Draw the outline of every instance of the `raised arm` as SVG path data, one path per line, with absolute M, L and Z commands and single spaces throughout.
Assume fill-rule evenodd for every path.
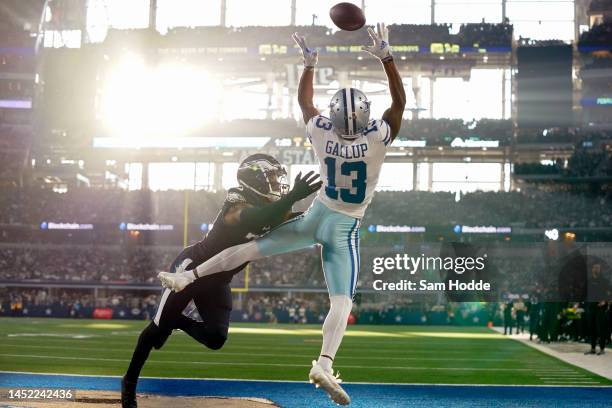
M 303 119 L 306 124 L 313 117 L 319 115 L 319 112 L 314 105 L 313 99 L 314 93 L 313 83 L 314 71 L 318 58 L 318 52 L 314 49 L 308 48 L 304 37 L 299 36 L 296 32 L 292 37 L 296 43 L 300 48 L 303 57 L 304 65 L 304 69 L 301 76 L 298 87 L 298 102 L 303 114 Z
M 240 205 L 232 207 L 224 216 L 224 222 L 228 225 L 242 225 L 252 232 L 258 231 L 265 226 L 276 226 L 286 220 L 290 213 L 293 205 L 317 191 L 323 183 L 318 179 L 320 176 L 312 171 L 303 176 L 300 173 L 296 176 L 292 190 L 284 196 L 278 200 L 261 206 L 256 207 L 249 205 Z
M 406 101 L 406 96 L 401 76 L 393 59 L 388 41 L 388 30 L 383 23 L 377 24 L 377 33 L 368 27 L 368 32 L 373 41 L 372 46 L 364 46 L 363 50 L 380 59 L 387 77 L 392 100 L 392 104 L 384 113 L 382 118 L 389 124 L 391 131 L 391 141 L 393 141 L 399 132 Z
M 406 102 L 406 96 L 401 77 L 392 57 L 391 59 L 383 62 L 383 67 L 387 76 L 392 100 L 391 106 L 384 112 L 382 117 L 389 125 L 391 129 L 391 141 L 393 141 L 399 132 L 401 126 L 402 118 Z

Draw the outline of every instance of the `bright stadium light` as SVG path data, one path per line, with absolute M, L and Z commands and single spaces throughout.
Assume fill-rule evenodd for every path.
M 163 134 L 171 135 L 184 133 L 202 126 L 205 122 L 218 116 L 218 100 L 221 90 L 221 85 L 210 79 L 206 72 L 189 67 L 185 67 L 177 65 L 161 66 L 154 74 L 157 93 L 154 99 L 155 103 L 154 112 L 158 121 L 157 128 Z
M 141 58 L 131 55 L 120 62 L 108 77 L 102 101 L 102 113 L 105 122 L 112 136 L 134 139 L 149 138 L 169 138 L 182 136 L 200 127 L 217 115 L 218 100 L 221 90 L 221 85 L 210 79 L 207 73 L 189 66 L 165 65 L 154 68 L 147 67 Z
M 129 55 L 122 60 L 108 76 L 103 96 L 102 107 L 102 113 L 107 125 L 111 131 L 125 135 L 138 131 L 139 124 L 146 118 L 147 101 L 150 100 L 147 85 L 149 73 L 142 59 L 134 55 Z

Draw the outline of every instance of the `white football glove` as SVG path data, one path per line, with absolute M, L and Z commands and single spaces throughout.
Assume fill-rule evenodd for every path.
M 389 34 L 387 29 L 384 23 L 377 23 L 377 33 L 372 28 L 368 27 L 368 32 L 373 42 L 372 46 L 362 46 L 362 50 L 363 50 L 380 59 L 380 60 L 384 60 L 391 57 L 391 50 L 389 44 Z
M 318 60 L 318 52 L 316 49 L 308 48 L 305 38 L 306 37 L 300 36 L 297 32 L 292 35 L 293 39 L 300 48 L 302 54 L 305 67 L 313 67 L 317 64 Z

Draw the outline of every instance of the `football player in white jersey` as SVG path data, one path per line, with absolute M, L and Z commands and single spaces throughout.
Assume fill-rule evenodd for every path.
M 161 272 L 159 277 L 165 287 L 180 291 L 199 277 L 233 269 L 245 262 L 309 247 L 315 244 L 320 244 L 324 274 L 330 297 L 330 309 L 323 325 L 323 342 L 321 352 L 309 373 L 310 381 L 323 388 L 337 404 L 348 405 L 351 399 L 339 384 L 341 380 L 333 375 L 332 364 L 345 332 L 359 273 L 359 231 L 360 221 L 374 193 L 387 148 L 399 132 L 406 99 L 401 77 L 394 62 L 388 42 L 388 31 L 383 24 L 379 24 L 376 32 L 368 28 L 373 44 L 362 48 L 380 60 L 388 79 L 392 103 L 380 120 L 370 120 L 370 103 L 363 92 L 353 88 L 340 89 L 332 98 L 329 118 L 321 115 L 313 103 L 313 74 L 318 58 L 317 51 L 307 46 L 304 38 L 295 33 L 293 37 L 301 50 L 305 67 L 299 84 L 298 99 L 306 126 L 306 133 L 320 162 L 320 171 L 323 187 L 307 212 L 281 225 L 262 237 L 250 242 L 226 249 L 194 269 L 171 273 Z

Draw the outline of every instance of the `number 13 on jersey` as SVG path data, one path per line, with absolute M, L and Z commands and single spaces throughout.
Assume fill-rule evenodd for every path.
M 362 161 L 350 162 L 343 162 L 340 166 L 340 175 L 351 177 L 351 184 L 352 188 L 336 188 L 336 167 L 337 159 L 333 157 L 326 157 L 324 161 L 327 171 L 327 185 L 325 188 L 325 192 L 328 197 L 335 200 L 339 199 L 344 202 L 352 204 L 359 204 L 363 202 L 365 198 L 366 189 L 367 171 L 366 163 Z

